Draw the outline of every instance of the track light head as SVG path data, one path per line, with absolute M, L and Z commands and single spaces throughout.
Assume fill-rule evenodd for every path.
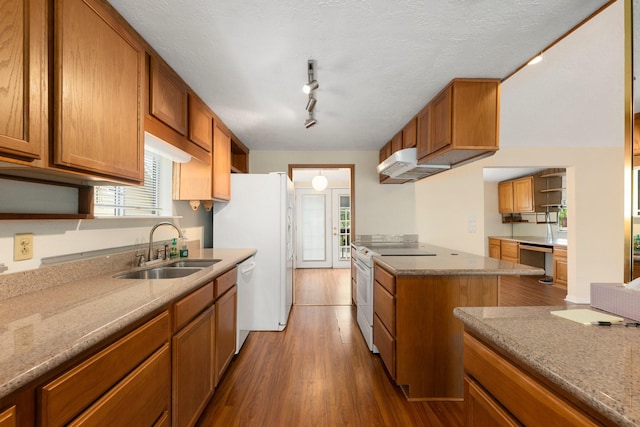
M 305 122 L 304 124 L 307 129 L 313 126 L 317 123 L 315 119 L 313 117 L 309 117 Z
M 314 109 L 317 101 L 316 100 L 316 99 L 310 96 L 308 100 L 308 102 L 306 106 L 306 111 L 308 112 L 312 112 Z
M 313 91 L 319 88 L 319 83 L 315 80 L 313 80 L 303 86 L 303 91 L 305 94 L 309 94 Z

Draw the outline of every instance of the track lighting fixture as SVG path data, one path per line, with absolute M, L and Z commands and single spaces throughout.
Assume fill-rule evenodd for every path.
M 306 119 L 304 124 L 306 128 L 309 128 L 313 126 L 317 123 L 315 119 L 310 113 L 308 119 Z
M 307 64 L 308 80 L 307 84 L 304 85 L 303 88 L 304 93 L 308 95 L 308 99 L 306 107 L 306 111 L 310 114 L 309 115 L 308 119 L 306 119 L 304 124 L 306 128 L 310 128 L 316 124 L 316 120 L 313 116 L 313 112 L 317 102 L 317 99 L 312 95 L 313 91 L 317 90 L 319 88 L 319 84 L 315 77 L 315 60 L 309 59 Z
M 311 112 L 314 110 L 316 103 L 316 99 L 310 96 L 307 103 L 306 110 L 307 112 Z

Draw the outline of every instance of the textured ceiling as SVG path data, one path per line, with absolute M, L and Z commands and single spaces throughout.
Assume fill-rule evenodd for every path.
M 275 0 L 271 1 L 243 0 L 109 0 L 113 5 L 183 78 L 251 150 L 377 150 L 388 140 L 454 77 L 476 77 L 503 78 L 603 5 L 605 0 L 398 0 Z M 315 111 L 317 125 L 309 129 L 304 128 L 306 97 L 300 88 L 307 80 L 307 59 L 317 60 L 318 101 Z

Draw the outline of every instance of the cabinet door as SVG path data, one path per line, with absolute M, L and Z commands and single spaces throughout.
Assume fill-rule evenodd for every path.
M 513 211 L 517 213 L 521 213 L 534 212 L 533 178 L 531 175 L 527 177 L 521 178 L 513 181 Z
M 54 116 L 54 164 L 61 166 L 118 178 L 139 183 L 143 181 L 143 170 L 144 151 L 142 109 L 143 104 L 145 59 L 144 52 L 137 40 L 126 30 L 114 16 L 114 12 L 96 0 L 61 0 L 56 2 L 54 29 L 54 73 L 55 77 Z
M 215 356 L 216 378 L 215 384 L 217 385 L 224 372 L 235 354 L 236 342 L 236 316 L 237 294 L 237 287 L 235 284 L 231 289 L 216 301 L 215 322 Z
M 566 288 L 568 281 L 567 256 L 567 252 L 566 248 L 554 247 L 553 252 L 553 282 L 554 286 Z
M 212 196 L 212 169 L 211 160 L 209 163 L 203 162 L 195 158 L 187 163 L 174 163 L 173 170 L 173 200 L 180 200 L 192 201 L 202 200 L 211 200 Z
M 430 116 L 430 137 L 429 141 L 428 154 L 433 153 L 451 144 L 452 136 L 452 99 L 453 87 L 450 85 L 431 101 L 432 106 Z
M 499 239 L 497 239 L 489 238 L 489 257 L 497 259 L 501 259 L 501 244 Z
M 464 381 L 465 391 L 464 401 L 465 419 L 465 426 L 472 427 L 481 427 L 485 426 L 502 427 L 516 427 L 521 425 L 497 402 L 486 392 L 471 379 L 465 375 Z
M 217 200 L 229 201 L 231 197 L 230 181 L 231 165 L 230 161 L 231 151 L 231 140 L 228 132 L 216 123 L 214 130 L 214 141 L 212 165 L 212 197 Z
M 30 160 L 41 158 L 43 145 L 47 142 L 47 75 L 47 27 L 44 3 L 25 0 L 7 0 L 2 2 L 2 13 L 0 13 L 0 154 Z
M 420 159 L 425 156 L 429 153 L 430 127 L 429 119 L 430 115 L 431 104 L 427 104 L 418 114 L 416 119 L 417 121 L 417 139 L 416 143 L 417 153 L 417 158 Z
M 415 117 L 403 128 L 402 135 L 402 148 L 411 148 L 416 146 L 417 142 L 417 120 Z
M 1 412 L 0 413 L 0 427 L 16 427 L 17 425 L 16 408 L 17 407 L 13 406 Z
M 173 399 L 172 406 L 174 426 L 193 426 L 214 390 L 215 379 L 214 360 L 215 330 L 215 306 L 211 307 L 195 319 L 173 337 Z
M 498 184 L 499 213 L 513 213 L 514 211 L 513 204 L 514 206 L 513 195 L 513 181 L 505 181 Z
M 500 247 L 501 259 L 507 261 L 516 263 L 520 263 L 519 254 L 519 243 L 515 241 L 500 240 L 501 249 Z
M 188 114 L 187 107 L 188 97 L 186 87 L 178 76 L 165 64 L 151 55 L 150 80 L 150 90 L 151 88 L 149 108 L 152 115 L 182 135 L 187 135 L 187 128 L 188 124 L 187 119 Z
M 204 103 L 194 95 L 190 94 L 189 97 L 189 139 L 206 150 L 211 151 L 213 136 L 213 117 Z
M 403 148 L 403 139 L 402 130 L 395 135 L 394 136 L 391 141 L 391 154 L 395 153 Z

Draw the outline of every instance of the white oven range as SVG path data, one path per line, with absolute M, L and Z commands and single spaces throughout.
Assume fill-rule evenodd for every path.
M 357 321 L 360 329 L 370 350 L 378 354 L 378 350 L 373 343 L 373 293 L 374 285 L 373 256 L 436 256 L 427 250 L 424 245 L 418 242 L 418 235 L 410 234 L 402 235 L 359 235 L 352 244 L 354 265 L 356 269 L 356 293 Z

